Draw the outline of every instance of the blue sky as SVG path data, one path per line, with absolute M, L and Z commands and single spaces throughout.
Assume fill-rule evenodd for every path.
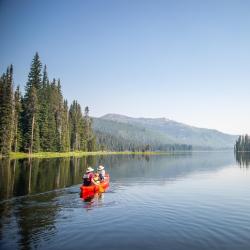
M 234 134 L 250 133 L 250 12 L 250 1 L 214 1 L 210 0 L 190 1 L 127 0 L 55 1 L 0 0 L 0 69 L 2 73 L 11 62 L 14 66 L 15 84 L 25 85 L 31 61 L 35 52 L 39 52 L 42 62 L 47 64 L 50 79 L 60 77 L 64 96 L 70 101 L 77 99 L 82 106 L 89 105 L 92 116 L 99 116 L 109 113 L 118 113 L 135 117 L 165 117 L 192 125 L 216 129 Z

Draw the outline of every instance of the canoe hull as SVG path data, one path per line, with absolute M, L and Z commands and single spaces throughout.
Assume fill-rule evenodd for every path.
M 109 176 L 107 173 L 105 176 L 105 180 L 98 185 L 94 185 L 88 186 L 81 185 L 80 189 L 81 191 L 81 196 L 88 197 L 93 196 L 95 193 L 100 192 L 104 192 L 109 186 Z

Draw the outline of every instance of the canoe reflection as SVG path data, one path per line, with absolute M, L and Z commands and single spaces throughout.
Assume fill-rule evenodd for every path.
M 85 199 L 83 198 L 84 203 L 85 203 L 84 207 L 87 211 L 93 209 L 95 207 L 101 207 L 103 206 L 104 194 L 105 193 L 95 193 L 93 196 L 85 198 Z

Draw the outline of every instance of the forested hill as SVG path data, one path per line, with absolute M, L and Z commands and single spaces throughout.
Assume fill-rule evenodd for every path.
M 114 141 L 117 139 L 117 141 L 125 140 L 134 144 L 148 144 L 153 146 L 160 145 L 160 148 L 169 145 L 192 145 L 193 149 L 228 149 L 233 148 L 237 136 L 223 133 L 216 130 L 200 128 L 194 127 L 164 118 L 158 118 L 154 119 L 150 118 L 136 118 L 115 114 L 108 114 L 99 118 L 94 118 L 93 123 L 93 128 L 97 136 L 97 141 L 104 140 L 107 136 L 104 135 L 112 136 Z
M 54 79 L 50 80 L 47 71 L 46 65 L 43 65 L 37 52 L 32 61 L 25 88 L 24 93 L 21 92 L 18 86 L 14 86 L 13 75 L 13 67 L 11 64 L 0 78 L 0 156 L 7 155 L 12 151 L 17 152 L 28 152 L 30 153 L 42 151 L 50 152 L 85 151 L 105 150 L 120 151 L 128 150 L 133 151 L 139 151 L 158 150 L 162 151 L 171 150 L 216 149 L 233 148 L 237 136 L 222 133 L 218 131 L 194 127 L 163 118 L 156 119 L 142 118 L 135 118 L 114 114 L 109 114 L 99 118 L 90 118 L 88 106 L 83 109 L 76 100 L 69 105 L 62 93 L 60 79 Z

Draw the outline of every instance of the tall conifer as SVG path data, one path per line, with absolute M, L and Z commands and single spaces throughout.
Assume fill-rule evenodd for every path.
M 25 89 L 24 102 L 23 100 L 24 106 L 23 116 L 24 138 L 24 150 L 29 151 L 29 153 L 36 152 L 40 150 L 40 134 L 39 129 L 42 125 L 40 109 L 40 100 L 43 98 L 41 94 L 41 88 L 42 84 L 41 75 L 41 71 L 42 65 L 38 53 L 36 53 L 32 61 L 27 83 Z
M 81 141 L 82 117 L 81 106 L 74 100 L 70 107 L 69 113 L 71 129 L 70 138 L 71 146 L 71 150 L 80 150 L 81 148 Z
M 13 120 L 13 67 L 11 64 L 11 66 L 7 68 L 6 74 L 5 74 L 1 77 L 0 86 L 0 115 L 1 119 L 0 120 L 0 154 L 5 155 L 6 155 L 10 152 L 11 148 L 12 135 L 13 127 L 12 118 Z
M 70 130 L 69 117 L 68 104 L 66 100 L 64 100 L 63 107 L 62 124 L 62 145 L 61 150 L 65 152 L 66 151 L 70 151 Z
M 14 96 L 14 110 L 13 129 L 13 134 L 12 147 L 12 151 L 16 152 L 20 150 L 22 136 L 21 131 L 21 114 L 22 110 L 21 99 L 21 94 L 19 86 L 17 86 Z
M 45 64 L 43 72 L 42 85 L 40 92 L 43 98 L 41 98 L 40 103 L 39 129 L 40 133 L 40 140 L 41 150 L 44 151 L 48 151 L 50 150 L 49 139 L 49 123 L 48 119 L 49 107 L 49 82 L 46 65 Z
M 40 60 L 40 58 L 38 53 L 37 51 L 32 61 L 31 67 L 30 70 L 28 77 L 28 79 L 26 87 L 26 91 L 32 87 L 33 85 L 38 92 L 41 88 L 42 84 L 42 78 L 41 80 L 42 75 L 41 72 L 42 68 L 42 64 Z

